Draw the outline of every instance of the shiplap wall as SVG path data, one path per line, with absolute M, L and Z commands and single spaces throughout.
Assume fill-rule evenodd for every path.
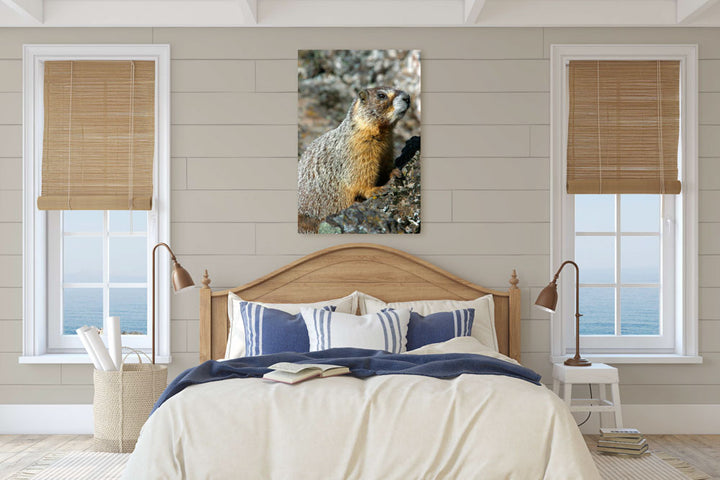
M 505 288 L 512 268 L 518 268 L 522 291 L 522 351 L 524 363 L 549 377 L 549 317 L 530 308 L 531 301 L 550 278 L 549 179 L 549 46 L 553 43 L 700 43 L 700 155 L 701 351 L 706 361 L 701 365 L 620 367 L 624 403 L 720 403 L 720 29 L 477 29 L 296 29 L 218 29 L 0 29 L 0 273 L 0 403 L 90 403 L 92 398 L 91 367 L 72 365 L 17 365 L 21 344 L 21 101 L 21 47 L 23 43 L 170 43 L 172 57 L 172 244 L 181 261 L 198 280 L 204 267 L 210 271 L 214 287 L 231 287 L 249 281 L 317 249 L 343 242 L 374 241 L 408 251 L 472 281 L 489 287 Z M 296 234 L 296 52 L 298 48 L 417 48 L 422 50 L 423 124 L 423 234 L 416 236 L 303 236 Z M 172 298 L 172 375 L 195 363 L 198 356 L 198 292 L 189 292 Z

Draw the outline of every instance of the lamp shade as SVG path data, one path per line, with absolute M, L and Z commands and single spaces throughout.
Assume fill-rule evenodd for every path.
M 539 294 L 535 303 L 537 307 L 550 313 L 554 313 L 556 309 L 557 305 L 558 298 L 557 285 L 555 281 L 553 281 L 546 286 Z
M 194 287 L 194 282 L 191 277 L 187 270 L 182 267 L 177 261 L 174 261 L 172 271 L 172 282 L 175 293 L 177 293 L 183 290 Z

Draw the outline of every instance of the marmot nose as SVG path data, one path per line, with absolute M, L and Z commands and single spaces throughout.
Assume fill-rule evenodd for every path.
M 410 97 L 408 94 L 404 93 L 401 96 L 401 98 L 409 107 L 410 103 Z

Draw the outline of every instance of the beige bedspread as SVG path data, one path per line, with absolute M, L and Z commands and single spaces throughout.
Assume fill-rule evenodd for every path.
M 314 479 L 516 479 L 520 480 L 561 479 L 595 480 L 600 478 L 576 424 L 564 403 L 547 388 L 509 377 L 482 375 L 463 375 L 451 380 L 417 376 L 394 375 L 372 377 L 364 380 L 348 377 L 317 379 L 293 386 L 256 379 L 233 379 L 189 387 L 166 402 L 147 422 L 125 472 L 125 479 Z M 476 341 L 468 337 L 425 349 L 427 353 L 467 352 L 489 353 Z

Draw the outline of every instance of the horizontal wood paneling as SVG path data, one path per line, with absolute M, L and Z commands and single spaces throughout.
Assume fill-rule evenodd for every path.
M 549 180 L 549 45 L 556 43 L 699 43 L 700 66 L 700 282 L 701 351 L 708 357 L 703 365 L 621 367 L 622 394 L 624 403 L 713 403 L 720 397 L 719 356 L 720 306 L 720 78 L 720 29 L 658 28 L 555 28 L 301 29 L 297 28 L 195 29 L 71 29 L 0 29 L 0 239 L 0 338 L 0 403 L 90 403 L 92 396 L 88 366 L 17 365 L 19 324 L 22 316 L 22 239 L 20 209 L 22 183 L 21 45 L 35 43 L 170 43 L 172 56 L 172 247 L 198 283 L 206 267 L 216 288 L 233 287 L 252 280 L 322 247 L 353 241 L 372 241 L 407 251 L 477 284 L 506 289 L 507 274 L 516 267 L 520 278 L 523 362 L 548 377 L 550 316 L 530 306 L 550 277 Z M 389 48 L 421 48 L 423 61 L 422 234 L 415 236 L 317 236 L 296 234 L 297 132 L 296 128 L 297 50 L 311 48 Z M 198 361 L 198 291 L 172 296 L 172 376 Z
M 175 60 L 171 62 L 172 92 L 255 92 L 255 76 L 256 62 L 249 60 Z
M 423 91 L 429 92 L 549 92 L 549 62 L 544 60 L 438 60 L 423 60 Z

